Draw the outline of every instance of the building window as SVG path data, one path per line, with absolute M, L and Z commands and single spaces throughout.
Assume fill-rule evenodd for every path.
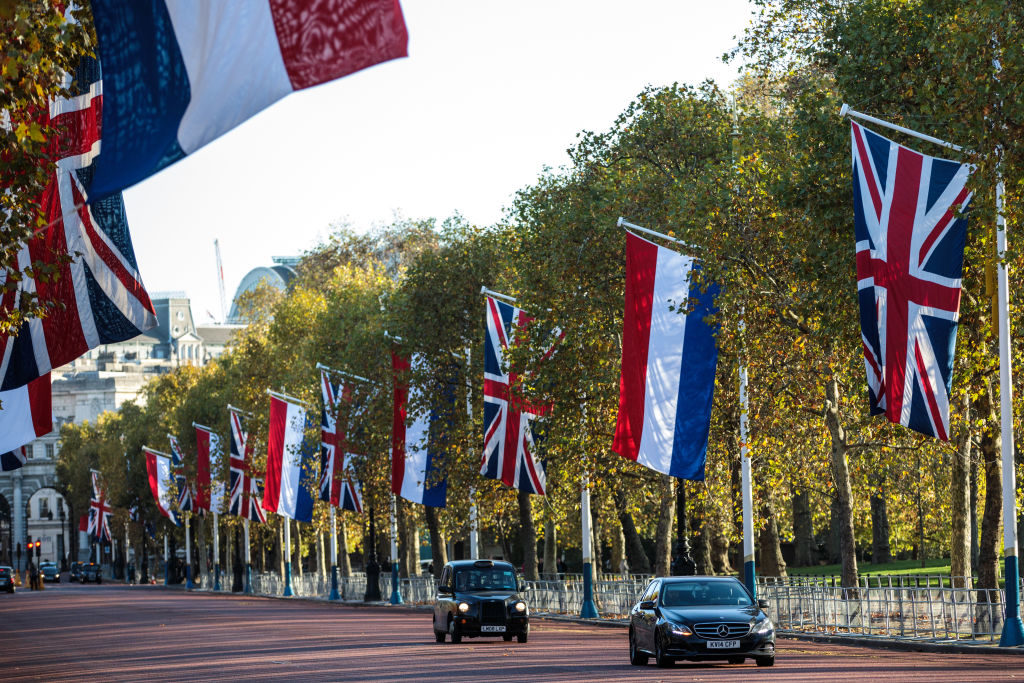
M 40 519 L 48 519 L 50 516 L 50 510 L 49 499 L 45 497 L 41 497 L 39 500 L 38 511 L 39 512 L 38 517 Z
M 185 316 L 184 317 L 184 312 L 179 310 L 177 313 L 177 318 L 179 321 L 183 321 Z
M 52 443 L 45 443 L 45 455 L 47 459 L 53 459 L 55 454 L 55 445 Z
M 26 458 L 33 458 L 34 454 L 34 448 L 33 444 L 28 444 L 22 447 L 22 451 Z

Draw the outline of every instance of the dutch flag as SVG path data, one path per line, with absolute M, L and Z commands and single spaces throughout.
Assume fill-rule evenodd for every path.
M 702 291 L 692 276 L 699 266 L 694 259 L 627 233 L 627 258 L 620 403 L 613 448 L 620 455 L 664 474 L 691 480 L 703 480 L 717 361 L 717 349 L 713 329 L 703 319 L 714 311 L 714 298 L 719 289 L 713 284 Z
M 133 185 L 198 149 L 290 93 L 323 83 L 407 54 L 407 32 L 398 0 L 345 0 L 331 3 L 308 0 L 239 0 L 225 1 L 165 0 L 91 0 L 104 75 L 103 141 L 89 195 L 93 201 Z
M 267 464 L 262 508 L 285 517 L 308 523 L 312 521 L 313 500 L 311 492 L 316 483 L 315 469 L 319 446 L 319 442 L 306 438 L 306 432 L 314 427 L 309 411 L 301 405 L 271 395 Z

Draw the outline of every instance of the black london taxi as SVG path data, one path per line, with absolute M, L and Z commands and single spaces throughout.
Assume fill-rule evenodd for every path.
M 519 643 L 527 643 L 529 631 L 529 612 L 527 604 L 519 595 L 522 586 L 515 569 L 510 563 L 496 560 L 464 560 L 447 563 L 442 570 L 433 611 L 433 629 L 437 643 L 443 643 L 447 634 L 453 643 L 460 643 L 463 637 L 500 636 L 507 642 L 515 637 Z
M 671 666 L 675 660 L 705 661 L 710 660 L 724 660 L 732 664 L 741 664 L 747 659 L 753 659 L 758 666 L 773 666 L 775 659 L 775 631 L 773 623 L 765 612 L 770 607 L 766 600 L 755 600 L 743 583 L 732 577 L 695 576 L 654 578 L 630 613 L 629 638 L 629 658 L 633 665 L 644 666 L 652 655 L 660 667 Z

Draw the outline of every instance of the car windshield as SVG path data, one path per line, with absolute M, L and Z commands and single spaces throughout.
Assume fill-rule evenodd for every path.
M 665 585 L 662 590 L 661 601 L 663 607 L 717 606 L 752 606 L 752 600 L 740 584 L 732 582 L 718 581 L 687 581 L 678 583 L 670 583 Z
M 499 567 L 489 568 L 483 568 L 471 567 L 457 570 L 455 577 L 455 587 L 457 591 L 488 590 L 516 590 L 516 583 L 513 570 Z

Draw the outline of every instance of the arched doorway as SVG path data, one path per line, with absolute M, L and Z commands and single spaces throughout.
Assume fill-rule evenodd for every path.
M 69 548 L 69 539 L 67 530 L 69 510 L 63 496 L 53 488 L 45 487 L 32 492 L 26 508 L 27 532 L 31 539 L 41 541 L 39 556 L 40 561 L 53 561 L 63 568 L 66 564 Z

